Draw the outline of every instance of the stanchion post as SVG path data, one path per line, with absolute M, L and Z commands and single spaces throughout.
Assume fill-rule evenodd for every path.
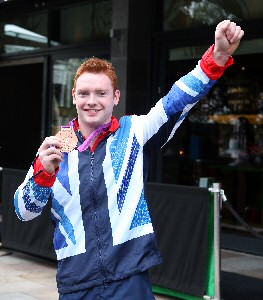
M 221 263 L 220 236 L 221 228 L 220 219 L 221 199 L 220 193 L 221 185 L 220 183 L 213 183 L 214 201 L 214 250 L 215 270 L 215 300 L 221 300 L 220 281 L 221 283 Z

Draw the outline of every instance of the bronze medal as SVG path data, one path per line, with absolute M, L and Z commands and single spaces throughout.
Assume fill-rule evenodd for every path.
M 65 152 L 68 153 L 75 149 L 77 145 L 78 139 L 74 131 L 72 126 L 61 126 L 61 130 L 56 134 L 56 137 L 58 137 L 62 145 L 63 146 L 59 149 L 61 152 Z

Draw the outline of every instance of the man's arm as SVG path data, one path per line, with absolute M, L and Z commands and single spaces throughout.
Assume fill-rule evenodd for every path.
M 143 134 L 143 145 L 149 141 L 151 151 L 156 151 L 171 139 L 177 129 L 183 121 L 192 107 L 209 92 L 211 88 L 222 75 L 226 69 L 233 64 L 233 60 L 232 55 L 237 48 L 244 33 L 242 29 L 234 23 L 226 20 L 218 24 L 215 31 L 215 44 L 208 49 L 196 67 L 190 72 L 175 82 L 171 89 L 151 110 L 146 116 L 140 116 L 141 119 L 138 130 L 144 129 Z
M 14 203 L 15 211 L 19 219 L 23 221 L 27 221 L 33 219 L 41 214 L 48 201 L 52 195 L 52 188 L 48 187 L 41 186 L 36 183 L 34 177 L 34 170 L 33 165 L 30 168 L 24 181 L 18 188 L 15 193 L 14 198 Z
M 56 175 L 60 162 L 63 161 L 63 154 L 57 148 L 61 147 L 59 140 L 55 137 L 47 137 L 43 142 L 38 151 L 38 156 L 33 163 L 24 181 L 18 188 L 15 194 L 14 199 L 14 204 L 16 213 L 19 218 L 24 221 L 30 220 L 36 217 L 41 214 L 48 201 L 52 195 L 52 187 L 56 179 Z

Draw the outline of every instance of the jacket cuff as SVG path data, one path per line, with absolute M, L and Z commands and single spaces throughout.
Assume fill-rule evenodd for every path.
M 216 80 L 220 78 L 223 74 L 226 69 L 234 63 L 234 60 L 232 56 L 230 56 L 228 60 L 224 66 L 219 66 L 215 61 L 213 57 L 213 55 L 214 45 L 212 45 L 204 54 L 201 60 L 200 65 L 202 69 L 211 80 Z
M 34 170 L 34 177 L 35 183 L 39 185 L 39 186 L 48 187 L 52 187 L 56 179 L 56 174 L 58 173 L 59 169 L 60 168 L 57 168 L 55 173 L 51 174 L 49 174 L 45 171 L 43 166 L 39 158 L 40 157 L 37 157 L 33 164 Z

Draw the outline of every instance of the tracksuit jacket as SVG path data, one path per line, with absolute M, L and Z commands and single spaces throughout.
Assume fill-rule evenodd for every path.
M 68 153 L 64 153 L 64 160 L 50 185 L 46 179 L 49 175 L 44 172 L 34 172 L 34 163 L 32 164 L 24 181 L 16 191 L 14 199 L 15 209 L 18 217 L 24 221 L 30 220 L 40 215 L 48 201 L 52 201 L 51 217 L 54 225 L 54 245 L 58 261 L 57 281 L 59 293 L 69 293 L 90 288 L 128 277 L 146 270 L 153 266 L 160 264 L 162 260 L 157 248 L 155 236 L 144 190 L 150 159 L 153 154 L 172 138 L 175 131 L 185 118 L 190 110 L 210 89 L 228 66 L 233 63 L 232 56 L 224 67 L 217 66 L 212 57 L 213 45 L 204 55 L 193 70 L 175 83 L 169 93 L 157 102 L 147 115 L 135 115 L 122 117 L 116 130 L 107 135 L 97 146 L 95 150 L 90 149 L 80 152 L 76 149 Z M 84 139 L 80 132 L 76 130 L 79 145 L 83 143 Z

